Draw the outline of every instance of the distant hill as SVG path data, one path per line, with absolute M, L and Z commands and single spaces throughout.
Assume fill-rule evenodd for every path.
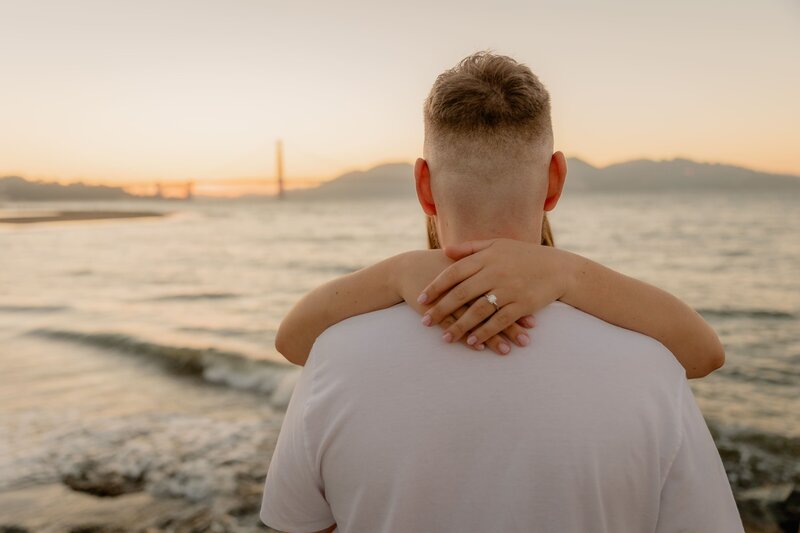
M 790 175 L 765 173 L 741 167 L 716 163 L 700 163 L 681 158 L 657 161 L 642 159 L 619 163 L 600 168 L 591 165 L 579 159 L 571 158 L 568 162 L 568 172 L 565 186 L 568 190 L 635 191 L 734 191 L 792 190 L 800 192 L 800 177 Z
M 287 198 L 310 199 L 354 199 L 380 197 L 415 197 L 415 184 L 413 174 L 413 166 L 405 162 L 380 165 L 366 171 L 353 171 L 313 188 L 290 190 L 286 191 Z
M 118 200 L 135 199 L 140 197 L 132 195 L 117 187 L 85 185 L 81 183 L 62 185 L 57 183 L 35 182 L 16 176 L 0 177 L 0 201 L 47 201 L 92 200 Z
M 594 191 L 627 192 L 714 191 L 785 191 L 800 194 L 800 177 L 782 174 L 764 173 L 740 167 L 715 163 L 699 163 L 687 159 L 655 160 L 642 159 L 614 164 L 604 167 L 595 167 L 577 158 L 569 158 L 565 192 Z M 313 188 L 288 190 L 285 195 L 290 199 L 309 200 L 389 198 L 415 198 L 415 188 L 412 165 L 404 162 L 379 165 L 365 171 L 349 172 Z M 145 198 L 127 193 L 120 187 L 86 185 L 81 183 L 67 185 L 31 181 L 15 176 L 0 178 L 0 201 L 93 200 L 123 200 Z
M 615 164 L 600 168 L 591 165 L 577 158 L 569 158 L 565 192 L 578 191 L 651 192 L 685 191 L 753 191 L 781 190 L 800 192 L 800 176 L 764 173 L 736 166 L 712 163 L 700 163 L 685 159 L 662 160 L 658 161 L 642 159 Z M 287 198 L 308 199 L 355 199 L 381 197 L 414 197 L 415 191 L 412 165 L 408 163 L 391 163 L 363 171 L 350 172 L 314 188 L 287 191 Z

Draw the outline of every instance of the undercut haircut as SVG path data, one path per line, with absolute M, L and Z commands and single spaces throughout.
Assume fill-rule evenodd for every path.
M 480 140 L 489 145 L 501 147 L 505 144 L 521 142 L 535 142 L 552 138 L 550 98 L 548 91 L 528 67 L 507 56 L 481 51 L 464 58 L 454 67 L 440 74 L 434 83 L 424 106 L 424 115 L 426 135 L 436 142 L 446 139 Z
M 480 51 L 469 56 L 437 77 L 424 104 L 425 154 L 431 172 L 434 195 L 439 192 L 437 203 L 450 204 L 450 213 L 458 219 L 503 221 L 528 216 L 538 201 L 543 201 L 547 188 L 547 174 L 553 147 L 550 94 L 529 67 L 507 56 L 495 54 L 490 51 Z M 542 244 L 554 245 L 546 215 L 543 220 Z M 439 246 L 433 223 L 429 220 L 429 246 Z

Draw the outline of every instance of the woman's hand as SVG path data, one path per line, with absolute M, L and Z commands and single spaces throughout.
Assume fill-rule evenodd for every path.
M 454 260 L 446 256 L 442 250 L 417 250 L 403 254 L 403 258 L 394 274 L 394 283 L 406 303 L 422 315 L 437 303 L 434 297 L 426 304 L 419 302 L 417 298 L 422 289 L 447 268 L 454 264 Z M 522 346 L 528 344 L 528 336 L 524 328 L 530 328 L 534 326 L 532 316 L 521 317 L 519 321 L 512 321 L 495 334 L 488 336 L 480 342 L 470 345 L 466 343 L 466 339 L 462 339 L 462 343 L 474 349 L 483 350 L 485 345 L 497 353 L 503 355 L 509 352 L 511 348 L 510 339 L 514 339 L 515 343 Z M 445 329 L 452 327 L 467 311 L 471 302 L 452 307 L 450 311 L 442 314 L 438 324 Z M 448 342 L 455 339 L 448 340 L 446 331 L 442 338 Z M 440 293 L 447 294 L 445 289 Z
M 468 333 L 467 344 L 477 345 L 498 334 L 522 318 L 530 315 L 563 296 L 573 283 L 575 264 L 572 260 L 573 254 L 548 246 L 504 238 L 479 241 L 469 241 L 445 248 L 445 253 L 449 258 L 457 260 L 440 273 L 419 295 L 419 302 L 433 304 L 426 314 L 431 316 L 426 325 L 441 324 L 450 314 L 468 304 L 468 310 L 446 327 L 445 335 L 450 332 L 450 341 L 459 340 Z M 498 310 L 484 295 L 495 294 Z

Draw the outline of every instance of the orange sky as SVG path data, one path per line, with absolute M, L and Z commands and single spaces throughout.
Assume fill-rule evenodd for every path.
M 385 161 L 414 161 L 422 145 L 421 104 L 437 74 L 473 51 L 490 48 L 527 63 L 551 91 L 557 150 L 600 166 L 638 157 L 658 159 L 680 157 L 800 175 L 800 106 L 795 95 L 800 84 L 800 6 L 791 0 L 770 0 L 754 3 L 703 0 L 650 3 L 623 1 L 596 2 L 569 0 L 544 8 L 529 2 L 407 2 L 378 7 L 374 2 L 327 3 L 189 0 L 124 2 L 37 0 L 0 3 L 0 47 L 15 53 L 0 54 L 0 175 L 18 174 L 29 178 L 126 184 L 162 180 L 224 181 L 274 177 L 274 140 L 283 138 L 288 184 L 329 179 L 349 170 L 367 168 Z

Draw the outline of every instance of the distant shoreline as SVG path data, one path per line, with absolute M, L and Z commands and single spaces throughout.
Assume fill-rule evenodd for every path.
M 53 213 L 12 216 L 4 217 L 0 216 L 0 224 L 24 224 L 73 221 L 137 218 L 156 217 L 163 217 L 168 213 L 151 211 L 58 211 Z

